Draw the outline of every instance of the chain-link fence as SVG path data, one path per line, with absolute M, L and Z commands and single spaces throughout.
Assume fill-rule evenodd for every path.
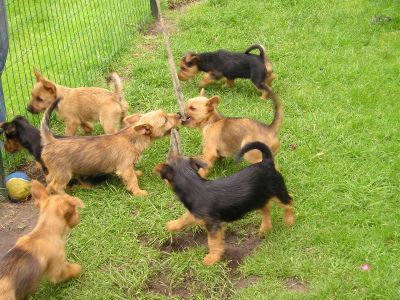
M 37 126 L 40 120 L 38 115 L 29 114 L 26 109 L 34 82 L 33 70 L 36 69 L 53 81 L 61 85 L 74 87 L 83 86 L 89 86 L 103 77 L 109 65 L 128 44 L 129 39 L 142 27 L 152 20 L 151 8 L 154 7 L 154 0 L 34 0 L 16 0 L 10 1 L 0 0 L 0 28 L 2 37 L 7 36 L 7 23 L 2 19 L 7 11 L 9 49 L 5 67 L 1 76 L 5 102 L 5 110 L 1 109 L 1 121 L 10 120 L 17 115 L 22 115 L 28 118 L 31 123 Z M 20 159 L 3 152 L 3 162 L 6 169 L 12 168 Z M 6 40 L 1 39 L 0 52 L 4 51 Z M 0 73 L 2 58 L 0 55 Z

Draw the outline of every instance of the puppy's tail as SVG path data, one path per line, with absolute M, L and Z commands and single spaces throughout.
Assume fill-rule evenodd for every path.
M 272 101 L 274 106 L 274 118 L 272 122 L 269 126 L 275 133 L 276 134 L 278 133 L 281 127 L 281 125 L 283 121 L 283 110 L 279 96 L 273 92 L 271 88 L 267 85 L 263 83 L 263 89 L 265 89 L 268 93 L 268 94 Z
M 120 78 L 116 72 L 112 72 L 108 78 L 107 77 L 107 82 L 109 83 L 113 82 L 114 86 L 114 100 L 119 103 L 120 103 L 123 98 L 123 91 L 122 82 Z
M 265 47 L 260 44 L 254 44 L 245 50 L 245 54 L 250 54 L 251 51 L 255 49 L 259 50 L 260 52 L 260 57 L 266 62 L 268 61 L 268 57 L 266 55 Z
M 272 65 L 267 55 L 266 54 L 265 47 L 260 44 L 255 44 L 246 49 L 245 54 L 250 54 L 251 51 L 255 49 L 258 49 L 260 52 L 260 58 L 262 58 L 264 62 L 267 72 L 267 73 L 272 72 Z
M 57 100 L 52 103 L 50 107 L 48 107 L 43 116 L 41 123 L 40 130 L 41 138 L 41 142 L 42 146 L 44 146 L 56 140 L 52 133 L 50 131 L 49 127 L 49 123 L 50 117 L 53 111 L 61 100 L 63 98 L 58 98 Z
M 250 142 L 243 146 L 239 152 L 236 157 L 236 161 L 239 161 L 244 155 L 246 153 L 252 150 L 258 150 L 262 153 L 262 157 L 263 161 L 267 161 L 271 163 L 274 163 L 273 156 L 271 151 L 267 145 L 261 142 L 257 141 L 253 142 Z

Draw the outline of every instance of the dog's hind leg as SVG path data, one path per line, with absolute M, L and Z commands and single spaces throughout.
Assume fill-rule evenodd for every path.
M 294 225 L 295 221 L 295 216 L 294 216 L 292 199 L 289 195 L 289 197 L 286 201 L 282 201 L 280 198 L 276 197 L 273 198 L 274 202 L 284 210 L 284 219 L 283 217 L 284 222 L 287 226 L 291 226 Z
M 141 190 L 138 185 L 138 182 L 136 174 L 132 166 L 130 165 L 122 169 L 117 169 L 116 174 L 122 178 L 128 190 L 129 190 L 136 196 L 144 196 L 148 194 L 146 190 Z
M 222 224 L 210 224 L 212 225 L 207 224 L 206 226 L 207 230 L 208 238 L 209 254 L 206 255 L 203 260 L 203 264 L 208 266 L 213 264 L 219 261 L 221 258 L 224 252 L 224 248 L 225 240 L 224 242 L 225 235 L 224 228 L 220 225 Z
M 254 164 L 262 161 L 262 153 L 258 150 L 253 150 L 249 151 L 243 156 L 245 160 L 246 160 L 252 164 Z M 250 139 L 244 139 L 241 144 L 241 148 L 242 148 L 247 144 L 251 142 L 254 142 L 254 140 Z
M 265 206 L 261 208 L 262 220 L 259 231 L 260 236 L 262 236 L 268 231 L 272 229 L 271 214 L 271 210 L 272 204 L 269 200 L 265 205 Z
M 172 232 L 176 232 L 195 225 L 203 225 L 204 227 L 204 223 L 202 220 L 198 219 L 195 217 L 188 211 L 187 211 L 178 219 L 167 222 L 166 226 L 168 231 Z
M 106 134 L 112 134 L 117 132 L 119 128 L 120 117 L 120 113 L 119 112 L 111 111 L 105 111 L 107 112 L 102 112 L 99 117 L 100 124 L 102 125 L 103 129 Z

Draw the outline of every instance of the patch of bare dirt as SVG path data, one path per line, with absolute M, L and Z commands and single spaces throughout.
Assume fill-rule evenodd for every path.
M 246 234 L 240 234 L 227 229 L 225 243 L 225 252 L 223 259 L 228 263 L 230 279 L 234 290 L 244 288 L 259 281 L 261 277 L 253 276 L 243 277 L 238 270 L 243 261 L 247 256 L 251 255 L 261 242 L 261 240 L 258 236 L 254 236 L 253 230 L 246 230 Z M 196 276 L 192 274 L 185 274 L 184 280 L 177 284 L 168 277 L 169 269 L 164 267 L 160 273 L 149 279 L 146 285 L 146 290 L 150 292 L 169 297 L 176 296 L 185 299 L 191 299 L 191 291 L 195 290 L 201 292 L 203 290 L 196 279 Z M 195 232 L 182 232 L 174 234 L 171 239 L 164 242 L 159 248 L 165 257 L 172 253 L 185 251 L 190 248 L 201 246 L 207 251 L 208 250 L 207 239 L 207 234 L 203 231 Z M 149 246 L 146 238 L 141 237 L 139 240 Z M 225 298 L 229 299 L 229 293 L 224 292 Z M 203 258 L 199 257 L 200 261 Z
M 15 169 L 14 171 L 20 171 L 24 172 L 32 179 L 39 180 L 42 184 L 46 184 L 45 175 L 40 165 L 35 161 L 27 161 Z
M 185 274 L 183 281 L 179 284 L 175 284 L 171 280 L 168 275 L 170 273 L 168 269 L 163 269 L 161 273 L 159 273 L 157 277 L 153 278 L 147 285 L 147 290 L 151 292 L 169 297 L 173 296 L 178 297 L 182 299 L 191 299 L 191 292 L 189 288 L 192 284 L 196 282 L 195 278 L 190 274 Z
M 37 221 L 38 217 L 38 211 L 33 205 L 33 201 L 26 201 L 28 202 L 14 203 L 0 202 L 0 257 L 2 257 L 9 249 L 13 247 L 17 239 L 22 236 L 30 232 L 35 225 Z
M 156 21 L 150 25 L 145 31 L 144 34 L 147 35 L 155 35 L 162 34 L 162 30 L 161 23 L 158 21 Z M 170 20 L 164 18 L 164 23 L 166 30 L 168 34 L 172 34 L 176 32 L 178 29 L 177 25 L 173 22 Z
M 261 277 L 253 275 L 252 276 L 244 277 L 237 278 L 237 279 L 233 281 L 233 285 L 236 290 L 242 289 L 254 284 L 261 280 Z
M 305 292 L 309 291 L 309 283 L 307 283 L 307 282 L 295 277 L 288 277 L 290 278 L 285 278 L 283 281 L 284 286 L 290 291 L 297 292 Z
M 201 0 L 169 0 L 168 3 L 168 9 L 173 10 L 179 9 L 178 10 L 185 8 L 187 6 L 192 4 L 196 2 L 198 2 Z

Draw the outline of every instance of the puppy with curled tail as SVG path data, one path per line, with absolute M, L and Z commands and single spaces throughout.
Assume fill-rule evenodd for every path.
M 176 157 L 169 162 L 157 166 L 156 170 L 162 179 L 167 181 L 176 195 L 188 211 L 178 219 L 167 223 L 167 230 L 175 232 L 194 225 L 200 225 L 206 228 L 208 236 L 209 253 L 202 262 L 206 265 L 210 265 L 220 260 L 224 252 L 224 229 L 223 224 L 243 218 L 245 214 L 257 209 L 261 210 L 262 220 L 259 231 L 261 235 L 272 228 L 271 217 L 271 199 L 284 209 L 284 223 L 290 226 L 294 224 L 293 201 L 287 190 L 284 179 L 275 168 L 272 154 L 268 146 L 260 142 L 254 142 L 244 145 L 236 157 L 239 159 L 251 150 L 259 150 L 262 154 L 262 161 L 253 164 L 230 176 L 214 180 L 206 180 L 198 175 L 198 168 L 205 168 L 205 163 L 197 159 L 182 157 Z

